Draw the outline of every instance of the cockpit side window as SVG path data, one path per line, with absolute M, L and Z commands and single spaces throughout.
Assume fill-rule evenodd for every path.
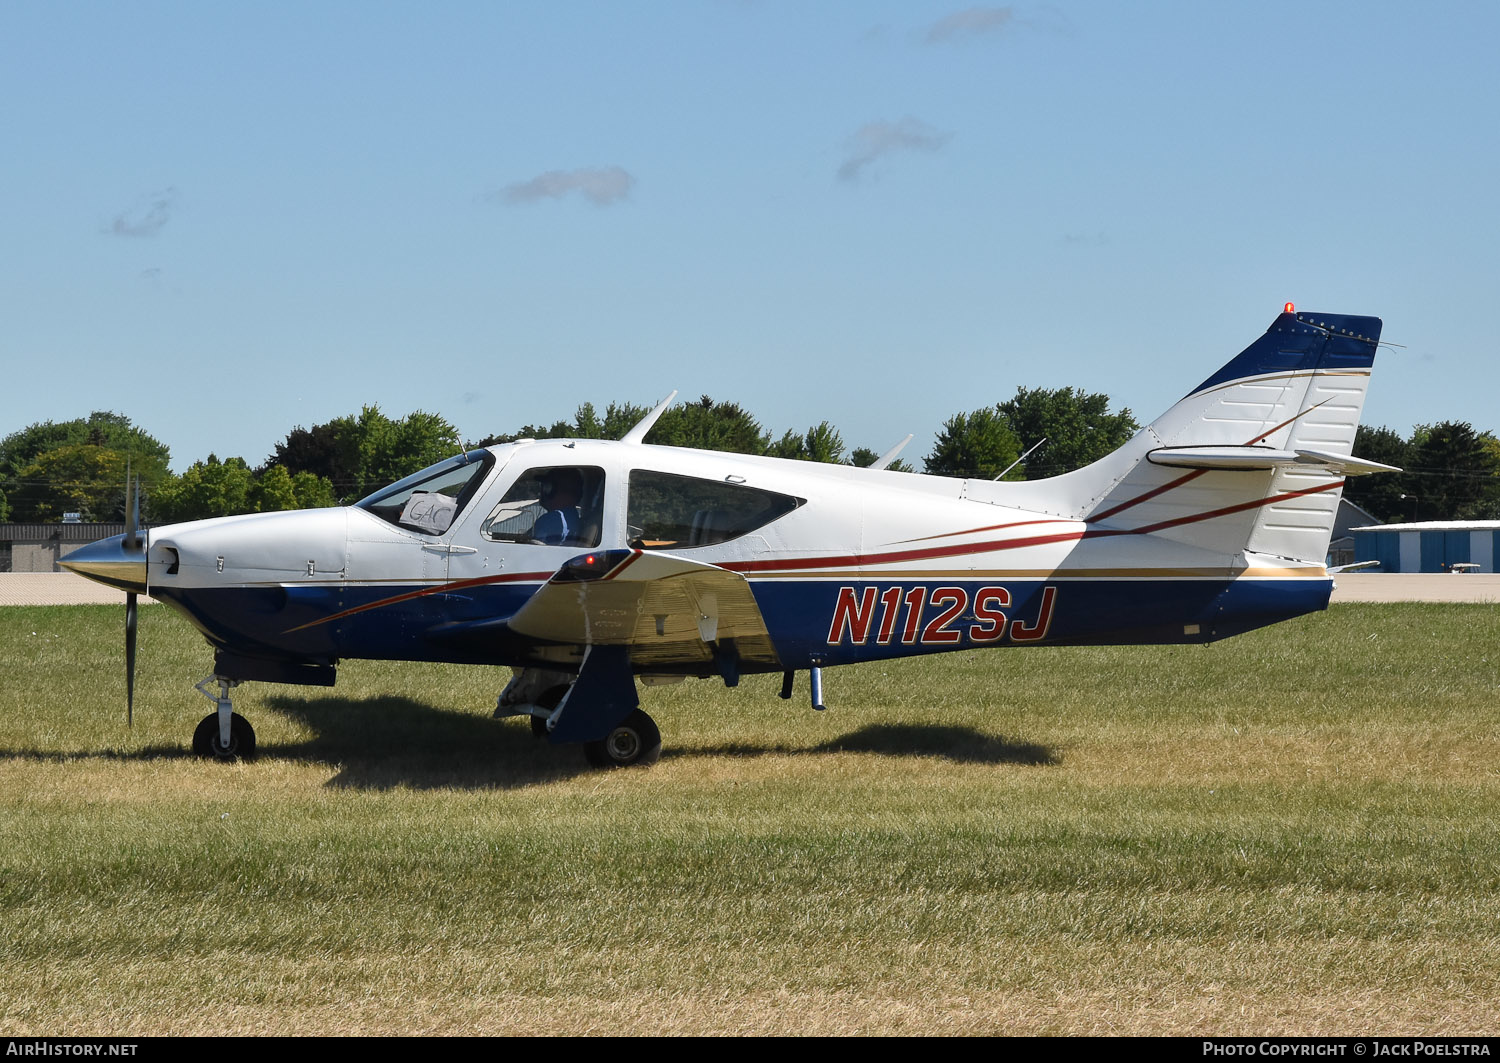
M 631 546 L 642 549 L 681 549 L 708 546 L 726 542 L 756 530 L 801 506 L 806 500 L 729 481 L 709 480 L 638 468 L 630 473 L 626 523 Z
M 602 468 L 590 466 L 549 466 L 533 468 L 523 472 L 491 510 L 481 525 L 481 533 L 490 540 L 590 548 L 600 544 L 604 501 L 605 475 Z
M 440 535 L 447 532 L 484 480 L 486 473 L 494 466 L 495 458 L 487 450 L 475 450 L 451 458 L 422 470 L 374 493 L 357 502 L 356 506 L 402 528 L 430 535 Z

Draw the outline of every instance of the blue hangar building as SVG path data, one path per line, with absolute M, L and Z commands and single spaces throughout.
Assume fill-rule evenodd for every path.
M 1457 571 L 1496 572 L 1495 564 L 1500 555 L 1496 540 L 1500 535 L 1500 520 L 1434 521 L 1366 526 L 1350 529 L 1354 539 L 1356 561 L 1378 561 L 1381 572 L 1429 573 Z

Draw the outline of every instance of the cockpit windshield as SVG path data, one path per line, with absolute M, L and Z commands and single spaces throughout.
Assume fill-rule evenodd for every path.
M 377 491 L 356 503 L 361 508 L 399 527 L 426 534 L 440 535 L 448 530 L 483 482 L 486 474 L 494 465 L 495 459 L 487 450 L 473 450 L 438 463 Z

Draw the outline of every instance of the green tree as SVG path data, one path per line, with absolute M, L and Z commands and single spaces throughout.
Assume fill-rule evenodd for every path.
M 359 447 L 362 481 L 358 489 L 360 496 L 451 456 L 462 450 L 462 441 L 456 429 L 440 415 L 416 410 L 398 421 L 387 418 L 375 407 L 365 407 L 359 420 Z
M 573 421 L 558 421 L 548 428 L 528 424 L 516 432 L 492 435 L 481 440 L 476 446 L 485 447 L 514 442 L 520 439 L 547 439 L 554 438 L 619 440 L 649 412 L 648 408 L 626 403 L 610 403 L 602 418 L 592 403 L 586 401 L 577 410 Z
M 221 461 L 211 454 L 206 462 L 197 463 L 180 477 L 172 478 L 158 488 L 156 511 L 162 518 L 173 522 L 252 512 L 270 512 L 334 506 L 338 503 L 327 479 L 304 471 L 291 476 L 283 465 L 271 465 L 260 473 L 250 472 L 242 458 L 232 458 Z
M 1409 518 L 1412 507 L 1402 496 L 1409 493 L 1406 474 L 1402 473 L 1383 473 L 1349 477 L 1344 488 L 1344 496 L 1382 522 L 1398 522 Z M 1360 425 L 1357 429 L 1353 449 L 1353 455 L 1403 469 L 1409 464 L 1411 447 L 1407 440 L 1391 428 Z
M 281 466 L 294 478 L 303 471 L 326 479 L 341 499 L 349 502 L 458 452 L 463 445 L 456 429 L 440 415 L 416 411 L 396 421 L 384 415 L 376 405 L 365 406 L 357 416 L 351 414 L 307 429 L 297 426 L 275 450 L 262 469 L 262 475 L 273 466 Z
M 1414 513 L 1427 520 L 1466 520 L 1487 518 L 1500 507 L 1500 461 L 1487 433 L 1478 433 L 1469 422 L 1443 422 L 1414 429 L 1405 482 Z
M 47 451 L 66 446 L 91 445 L 121 453 L 131 462 L 132 473 L 148 484 L 167 474 L 170 464 L 169 448 L 132 424 L 127 416 L 108 411 L 95 411 L 87 417 L 58 423 L 50 422 L 36 423 L 0 439 L 0 477 L 13 477 Z
M 334 507 L 339 503 L 331 483 L 325 478 L 305 471 L 300 471 L 291 477 L 294 496 L 296 500 L 296 508 L 301 509 Z
M 116 451 L 93 443 L 60 446 L 45 450 L 19 472 L 14 489 L 16 520 L 26 522 L 60 521 L 66 512 L 79 512 L 84 521 L 111 521 L 124 519 L 127 456 Z
M 770 441 L 757 421 L 737 404 L 728 402 L 717 402 L 705 394 L 697 403 L 681 403 L 665 411 L 646 436 L 645 443 L 751 454 L 764 454 Z
M 827 463 L 843 463 L 845 446 L 840 433 L 825 420 L 816 426 L 810 427 L 804 437 L 808 460 Z
M 524 439 L 556 439 L 601 438 L 605 437 L 584 434 L 574 422 L 558 421 L 548 428 L 528 424 L 515 432 L 490 435 L 480 440 L 476 445 L 481 448 L 511 443 Z
M 769 456 L 789 459 L 841 464 L 847 464 L 844 453 L 845 447 L 840 433 L 824 420 L 819 425 L 811 427 L 802 436 L 789 430 L 778 440 L 767 447 L 765 453 Z
M 357 449 L 352 436 L 346 440 L 341 439 L 338 422 L 327 422 L 310 428 L 294 427 L 283 442 L 276 445 L 274 452 L 267 460 L 265 467 L 281 466 L 294 475 L 305 472 L 321 477 L 334 485 L 336 489 L 351 490 L 358 479 L 358 464 Z
M 1140 429 L 1129 408 L 1112 414 L 1109 410 L 1109 397 L 1102 393 L 1088 393 L 1068 387 L 1060 389 L 1032 389 L 1018 387 L 1015 397 L 998 405 L 997 410 L 1018 439 L 1023 452 L 1043 440 L 1047 440 L 1025 464 L 1027 477 L 1032 479 L 1056 475 L 1083 467 L 1115 451 Z
M 9 491 L 15 521 L 30 521 L 59 519 L 48 515 L 74 511 L 102 514 L 98 519 L 120 519 L 112 513 L 123 515 L 124 472 L 119 473 L 119 505 L 100 505 L 97 495 L 104 487 L 82 489 L 91 502 L 78 495 L 80 484 L 96 482 L 90 478 L 100 474 L 98 455 L 91 459 L 70 448 L 89 447 L 119 455 L 121 470 L 128 464 L 131 475 L 149 487 L 169 474 L 169 448 L 132 424 L 128 417 L 108 411 L 96 411 L 87 417 L 59 423 L 49 422 L 36 423 L 0 439 L 0 481 Z M 63 498 L 49 499 L 48 469 L 53 467 L 82 506 L 69 504 Z M 70 456 L 46 459 L 49 452 L 70 450 Z
M 850 454 L 849 463 L 858 467 L 867 468 L 874 464 L 882 455 L 878 452 L 864 447 L 857 447 Z M 890 471 L 903 472 L 914 472 L 913 466 L 898 457 L 886 468 Z
M 934 449 L 925 459 L 925 472 L 937 475 L 994 479 L 1020 456 L 1020 442 L 996 408 L 985 408 L 968 414 L 958 413 L 945 422 L 935 442 Z M 1021 479 L 1021 473 L 1019 467 L 1007 474 L 1007 479 Z
M 779 439 L 768 444 L 765 451 L 766 456 L 790 460 L 807 460 L 807 452 L 804 437 L 789 428 Z
M 232 457 L 222 461 L 211 453 L 206 460 L 195 462 L 182 475 L 171 477 L 157 485 L 152 500 L 152 511 L 158 520 L 169 523 L 254 512 L 256 506 L 251 497 L 255 479 L 244 458 Z
M 610 402 L 602 418 L 598 417 L 592 404 L 585 402 L 579 409 L 576 416 L 577 438 L 619 440 L 650 412 L 649 407 L 626 403 Z
M 282 465 L 271 465 L 259 476 L 254 478 L 248 492 L 247 501 L 254 511 L 263 512 L 293 510 L 299 508 L 292 477 Z
M 802 433 L 789 430 L 774 441 L 754 417 L 736 403 L 714 401 L 710 396 L 702 396 L 697 402 L 683 402 L 666 410 L 644 439 L 646 443 L 836 463 L 849 463 L 840 433 L 826 420 Z M 477 445 L 486 447 L 528 438 L 620 439 L 647 415 L 649 408 L 632 404 L 611 402 L 602 417 L 591 402 L 580 405 L 572 421 L 559 421 L 550 426 L 527 425 L 516 432 L 488 436 Z M 910 466 L 898 461 L 891 466 L 898 471 L 912 471 Z M 865 464 L 872 463 L 879 455 L 871 453 Z

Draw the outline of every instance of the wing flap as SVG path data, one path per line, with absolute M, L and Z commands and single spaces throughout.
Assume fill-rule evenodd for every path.
M 777 658 L 766 626 L 745 576 L 718 567 L 659 552 L 621 550 L 581 556 L 566 564 L 507 621 L 511 631 L 524 637 L 564 644 L 629 646 L 634 664 L 670 666 L 708 663 L 716 660 L 715 647 L 732 644 L 739 661 L 776 665 Z

